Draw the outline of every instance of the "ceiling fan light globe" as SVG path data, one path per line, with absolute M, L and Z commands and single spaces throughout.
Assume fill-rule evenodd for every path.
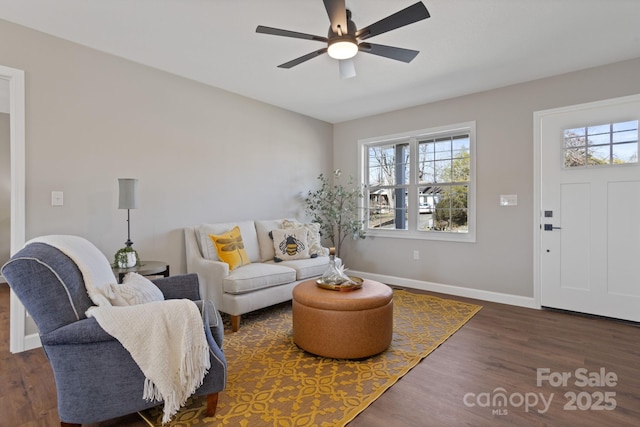
M 329 56 L 335 59 L 340 60 L 348 59 L 352 58 L 357 54 L 358 50 L 358 45 L 354 41 L 350 40 L 339 40 L 329 43 L 328 50 Z

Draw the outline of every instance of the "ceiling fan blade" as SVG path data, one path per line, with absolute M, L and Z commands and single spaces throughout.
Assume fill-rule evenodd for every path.
M 338 33 L 338 26 L 340 26 L 343 33 L 347 33 L 347 18 L 345 0 L 323 0 L 329 19 L 331 23 L 331 27 L 334 33 Z
M 277 67 L 284 68 L 288 69 L 307 61 L 323 54 L 327 52 L 327 48 L 323 48 L 318 50 L 302 56 L 288 62 L 282 64 Z
M 356 76 L 355 66 L 352 58 L 339 61 L 339 69 L 341 79 L 346 79 L 351 78 Z
M 288 37 L 319 41 L 322 42 L 328 42 L 328 39 L 325 37 L 303 33 L 275 28 L 259 25 L 256 29 L 257 33 L 267 34 Z
M 412 61 L 417 55 L 419 51 L 395 47 L 377 44 L 365 43 L 359 43 L 359 51 L 368 53 L 408 63 Z
M 362 40 L 399 28 L 410 24 L 431 17 L 423 2 L 418 2 L 400 11 L 370 25 L 361 29 L 356 32 L 356 37 Z

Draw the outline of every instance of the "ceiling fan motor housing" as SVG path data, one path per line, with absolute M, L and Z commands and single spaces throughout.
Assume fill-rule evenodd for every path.
M 348 59 L 354 56 L 358 51 L 358 42 L 355 35 L 357 30 L 355 23 L 351 19 L 351 13 L 347 8 L 347 27 L 345 32 L 339 25 L 335 32 L 332 25 L 329 28 L 327 37 L 328 39 L 328 53 L 332 58 L 339 59 Z
M 338 37 L 351 36 L 351 39 L 355 41 L 356 39 L 355 35 L 357 31 L 357 28 L 354 22 L 352 21 L 351 16 L 352 16 L 351 12 L 348 8 L 346 11 L 347 15 L 347 26 L 346 33 L 344 28 L 337 27 L 335 32 L 333 29 L 333 26 L 330 24 L 327 37 L 330 41 L 334 38 Z

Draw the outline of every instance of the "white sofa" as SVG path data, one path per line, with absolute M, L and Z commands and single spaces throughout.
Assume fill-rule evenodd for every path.
M 273 240 L 269 235 L 270 231 L 283 228 L 283 219 L 275 220 L 260 220 L 229 223 L 203 224 L 199 226 L 185 228 L 187 272 L 198 273 L 201 298 L 211 300 L 219 310 L 231 316 L 232 330 L 238 331 L 241 315 L 265 307 L 291 300 L 293 287 L 302 281 L 321 276 L 327 267 L 329 260 L 327 248 L 321 248 L 321 254 L 314 258 L 297 259 L 278 262 L 274 262 L 275 252 Z M 220 260 L 215 246 L 209 235 L 219 235 L 229 231 L 236 226 L 240 228 L 245 251 L 251 262 L 230 271 L 228 264 Z M 335 259 L 338 266 L 341 260 Z

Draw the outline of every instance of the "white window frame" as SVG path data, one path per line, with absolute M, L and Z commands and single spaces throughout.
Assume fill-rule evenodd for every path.
M 363 139 L 358 141 L 358 153 L 359 159 L 358 172 L 359 182 L 363 187 L 366 183 L 368 146 L 410 142 L 410 176 L 407 193 L 408 201 L 408 229 L 366 229 L 367 236 L 429 240 L 476 243 L 476 121 L 471 121 L 394 134 Z M 420 140 L 457 135 L 462 133 L 469 133 L 470 166 L 467 221 L 468 231 L 464 233 L 449 231 L 421 231 L 417 230 L 419 210 L 418 206 L 419 202 L 418 191 L 419 185 L 417 177 L 417 146 Z M 368 223 L 367 219 L 369 198 L 365 195 L 361 211 L 363 220 Z

